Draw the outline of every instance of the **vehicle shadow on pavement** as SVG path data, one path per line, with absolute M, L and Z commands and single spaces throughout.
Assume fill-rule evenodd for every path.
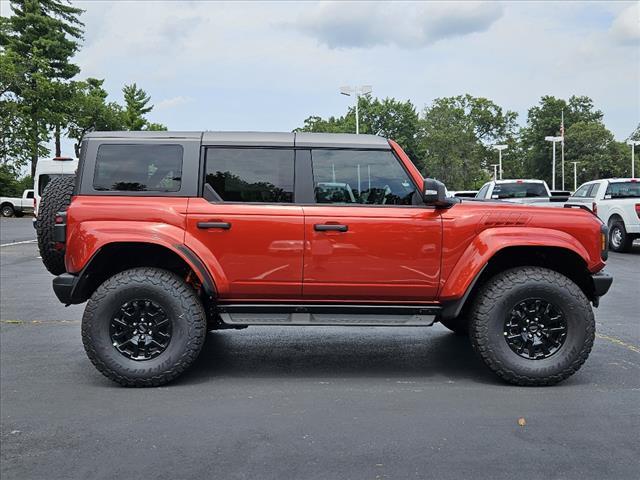
M 403 379 L 437 377 L 453 382 L 464 379 L 471 379 L 475 382 L 490 384 L 503 384 L 482 363 L 473 351 L 467 338 L 461 337 L 437 327 L 428 332 L 423 329 L 406 328 L 389 331 L 385 328 L 331 329 L 324 332 L 322 327 L 307 327 L 303 329 L 292 327 L 251 327 L 246 330 L 210 332 L 199 358 L 189 371 L 174 383 L 185 384 L 210 381 L 216 377 L 295 378 L 361 378 L 379 377 Z

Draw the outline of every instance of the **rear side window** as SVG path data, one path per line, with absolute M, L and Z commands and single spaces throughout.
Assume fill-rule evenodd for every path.
M 216 197 L 223 201 L 240 202 L 293 203 L 294 185 L 294 149 L 238 148 L 208 148 L 206 158 L 205 197 L 208 189 L 214 190 Z
M 640 198 L 640 182 L 636 181 L 629 181 L 627 182 L 620 182 L 610 183 L 607 188 L 605 195 L 605 198 Z
M 312 159 L 315 201 L 319 203 L 361 204 L 380 205 L 413 205 L 417 190 L 406 171 L 402 167 L 394 155 L 389 151 L 326 150 L 312 150 Z
M 93 185 L 94 189 L 100 191 L 127 191 L 176 192 L 180 190 L 182 175 L 183 150 L 181 145 L 103 144 L 98 147 Z

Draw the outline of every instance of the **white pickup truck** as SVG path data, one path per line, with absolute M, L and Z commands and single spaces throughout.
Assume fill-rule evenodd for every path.
M 640 237 L 640 180 L 633 178 L 614 178 L 595 180 L 582 184 L 568 200 L 564 206 L 579 206 L 589 209 L 599 217 L 609 228 L 609 244 L 611 250 L 619 252 L 630 251 L 634 240 Z
M 545 181 L 533 179 L 510 179 L 506 180 L 496 180 L 485 183 L 474 197 L 478 199 L 496 199 L 510 202 L 532 204 L 556 202 L 560 203 L 566 201 L 568 194 L 564 196 L 553 195 Z M 560 205 L 548 205 L 551 206 L 562 206 Z
M 26 214 L 32 214 L 34 210 L 34 189 L 28 189 L 23 192 L 22 197 L 0 197 L 0 212 L 3 217 L 11 217 L 13 216 L 20 217 Z

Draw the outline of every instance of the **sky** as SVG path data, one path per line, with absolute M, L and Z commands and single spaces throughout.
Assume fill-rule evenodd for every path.
M 468 93 L 488 98 L 519 115 L 519 123 L 525 125 L 527 110 L 547 94 L 563 98 L 573 95 L 589 95 L 604 114 L 604 122 L 618 140 L 625 140 L 640 121 L 640 2 L 313 2 L 99 1 L 72 2 L 84 9 L 85 39 L 75 61 L 82 69 L 80 76 L 103 78 L 111 100 L 122 102 L 122 85 L 135 82 L 149 93 L 155 106 L 148 119 L 167 125 L 172 130 L 231 130 L 292 131 L 311 115 L 327 116 L 344 114 L 354 99 L 338 94 L 341 85 L 372 85 L 374 96 L 410 100 L 420 111 L 436 98 Z M 0 1 L 3 16 L 10 11 L 6 0 Z M 72 154 L 71 143 L 65 142 L 65 154 Z

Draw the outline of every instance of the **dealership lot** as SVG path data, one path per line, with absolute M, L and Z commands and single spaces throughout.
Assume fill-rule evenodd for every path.
M 199 361 L 189 372 L 168 386 L 154 389 L 124 389 L 101 376 L 86 359 L 78 332 L 84 305 L 65 308 L 53 297 L 50 276 L 39 261 L 36 243 L 20 243 L 1 247 L 0 308 L 1 478 L 220 478 L 505 478 L 636 478 L 640 463 L 637 446 L 640 438 L 640 247 L 629 254 L 612 254 L 607 267 L 616 280 L 596 313 L 598 337 L 590 359 L 577 374 L 558 386 L 546 388 L 521 388 L 504 385 L 476 359 L 467 341 L 438 326 L 428 328 L 251 327 L 245 330 L 210 333 Z M 30 219 L 1 219 L 1 245 L 35 239 Z

